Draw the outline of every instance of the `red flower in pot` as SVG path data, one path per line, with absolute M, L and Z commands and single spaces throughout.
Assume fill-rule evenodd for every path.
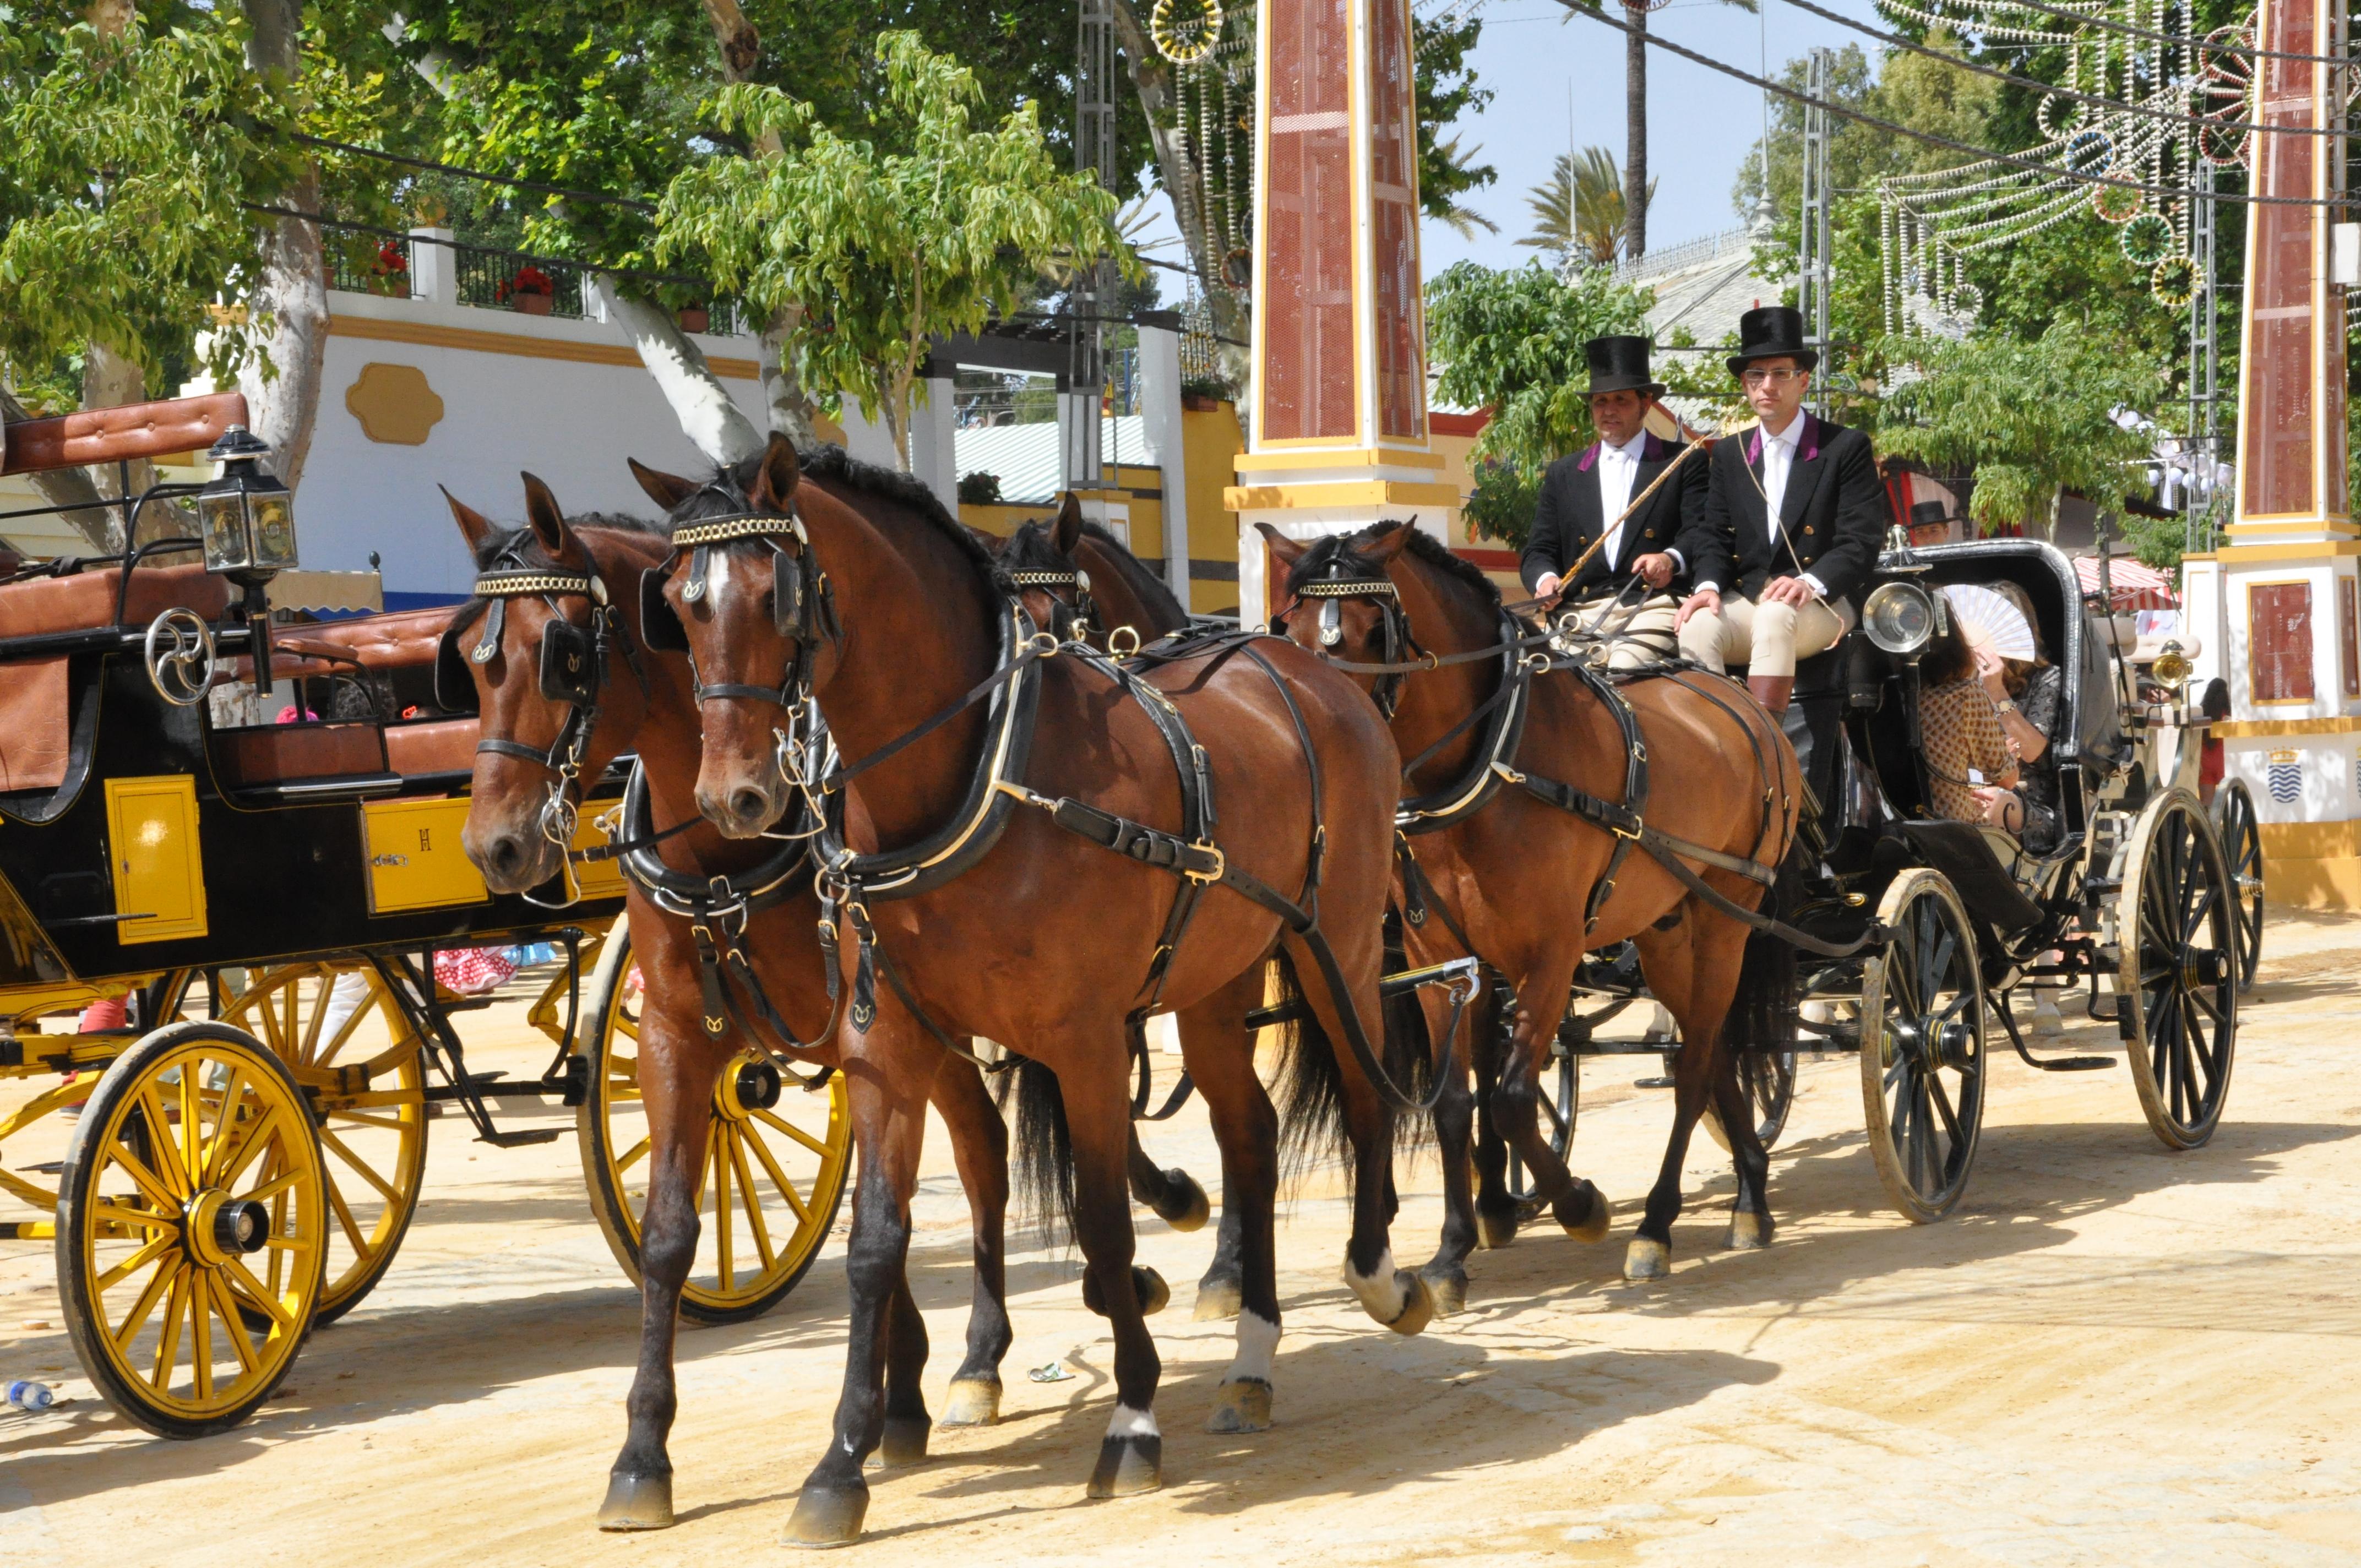
M 533 264 L 524 264 L 499 291 L 499 295 L 511 309 L 523 313 L 549 315 L 554 302 L 555 282 L 549 276 Z

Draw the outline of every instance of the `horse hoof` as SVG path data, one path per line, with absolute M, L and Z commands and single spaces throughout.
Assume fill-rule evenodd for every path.
M 887 1417 L 884 1421 L 879 1447 L 866 1458 L 863 1468 L 878 1470 L 906 1467 L 923 1463 L 928 1457 L 928 1442 L 931 1423 L 925 1415 L 913 1417 Z
M 1758 1250 L 1769 1246 L 1773 1227 L 1768 1215 L 1761 1212 L 1732 1211 L 1727 1244 L 1731 1250 Z
M 1611 1210 L 1602 1192 L 1593 1184 L 1583 1180 L 1557 1201 L 1554 1208 L 1555 1217 L 1569 1236 L 1580 1243 L 1595 1244 L 1607 1238 L 1611 1226 Z
M 1003 1387 L 998 1379 L 960 1378 L 950 1382 L 945 1412 L 935 1424 L 946 1428 L 986 1427 L 996 1424 Z
M 1104 1438 L 1086 1494 L 1095 1500 L 1150 1492 L 1160 1488 L 1161 1436 L 1138 1435 Z
M 798 1497 L 794 1512 L 781 1538 L 785 1546 L 822 1549 L 848 1545 L 860 1538 L 869 1497 L 866 1486 L 855 1489 L 824 1490 L 807 1487 Z
M 1169 1303 L 1170 1291 L 1168 1285 L 1157 1271 L 1144 1266 L 1135 1266 L 1131 1272 L 1136 1299 L 1143 1316 L 1155 1314 Z M 1095 1275 L 1086 1274 L 1083 1279 L 1083 1297 L 1086 1307 L 1097 1316 L 1108 1317 L 1104 1297 L 1098 1286 Z
M 1509 1246 L 1516 1236 L 1520 1225 L 1515 1209 L 1497 1211 L 1478 1210 L 1476 1214 L 1477 1245 L 1486 1250 L 1499 1250 Z
M 1183 1171 L 1176 1169 L 1167 1173 L 1170 1184 L 1184 1189 L 1184 1196 L 1177 1203 L 1170 1199 L 1156 1205 L 1155 1211 L 1172 1231 L 1186 1234 L 1203 1228 L 1210 1217 L 1210 1201 L 1204 1188 Z
M 1192 1315 L 1193 1321 L 1202 1321 L 1231 1320 L 1237 1317 L 1242 1308 L 1242 1287 L 1240 1281 L 1231 1278 L 1207 1277 L 1198 1286 Z
M 1467 1287 L 1467 1279 L 1464 1269 L 1430 1267 L 1422 1271 L 1422 1277 L 1430 1288 L 1437 1315 L 1448 1317 L 1465 1310 Z
M 1395 1332 L 1406 1336 L 1418 1334 L 1427 1327 L 1436 1313 L 1436 1299 L 1425 1279 L 1419 1275 L 1407 1270 L 1397 1270 L 1395 1276 L 1396 1287 L 1403 1291 L 1405 1299 L 1402 1310 L 1384 1325 Z
M 1206 1431 L 1220 1434 L 1239 1434 L 1266 1431 L 1271 1424 L 1271 1386 L 1267 1382 L 1250 1378 L 1226 1381 L 1217 1388 L 1215 1404 L 1206 1422 Z
M 623 1532 L 670 1529 L 675 1523 L 671 1475 L 638 1475 L 618 1472 L 610 1474 L 609 1485 L 598 1512 L 598 1526 L 603 1531 Z
M 1630 1245 L 1624 1266 L 1624 1277 L 1631 1282 L 1647 1282 L 1667 1278 L 1670 1271 L 1669 1245 L 1642 1237 L 1635 1237 Z

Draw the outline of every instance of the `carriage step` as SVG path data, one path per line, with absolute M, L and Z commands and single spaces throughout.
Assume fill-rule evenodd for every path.
M 555 1141 L 560 1135 L 562 1129 L 546 1128 L 489 1132 L 481 1135 L 478 1140 L 501 1148 L 511 1148 L 545 1144 Z
M 2038 1058 L 2027 1055 L 2025 1058 L 2037 1068 L 2050 1071 L 2082 1071 L 2103 1069 L 2118 1065 L 2118 1058 L 2105 1056 L 2081 1056 L 2049 1059 Z
M 1675 1086 L 1675 1080 L 1669 1076 L 1660 1075 L 1642 1078 L 1634 1080 L 1634 1087 L 1643 1089 L 1668 1089 Z

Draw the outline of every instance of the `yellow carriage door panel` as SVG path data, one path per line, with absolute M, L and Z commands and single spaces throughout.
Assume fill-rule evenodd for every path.
M 127 945 L 205 936 L 208 930 L 194 781 L 187 774 L 107 780 L 106 793 L 116 914 L 141 917 L 123 920 L 115 926 L 119 943 Z
M 489 888 L 461 846 L 461 832 L 470 806 L 467 797 L 369 802 L 363 805 L 371 914 L 379 916 L 420 909 L 489 902 Z

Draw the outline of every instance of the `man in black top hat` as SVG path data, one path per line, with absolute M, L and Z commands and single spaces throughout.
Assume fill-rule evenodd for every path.
M 1560 596 L 1560 603 L 1581 604 L 1583 625 L 1617 634 L 1609 658 L 1611 667 L 1630 668 L 1673 652 L 1676 600 L 1666 591 L 1686 571 L 1675 538 L 1699 520 L 1706 487 L 1705 466 L 1679 441 L 1668 442 L 1644 430 L 1644 420 L 1666 389 L 1652 379 L 1646 337 L 1616 335 L 1594 338 L 1585 345 L 1590 374 L 1587 400 L 1599 439 L 1584 451 L 1554 462 L 1545 474 L 1521 568 L 1524 583 L 1536 597 Z M 1617 604 L 1616 596 L 1635 576 L 1645 583 L 1650 594 Z
M 1784 712 L 1792 696 L 1796 661 L 1833 647 L 1857 620 L 1858 605 L 1880 551 L 1885 519 L 1884 495 L 1867 436 L 1803 411 L 1818 354 L 1805 345 L 1801 313 L 1789 307 L 1751 310 L 1741 318 L 1741 348 L 1729 361 L 1760 422 L 1718 442 L 1709 460 L 1710 477 L 1698 521 L 1678 540 L 1697 584 L 1677 612 L 1682 652 L 1714 671 L 1748 663 L 1750 688 L 1771 712 Z

